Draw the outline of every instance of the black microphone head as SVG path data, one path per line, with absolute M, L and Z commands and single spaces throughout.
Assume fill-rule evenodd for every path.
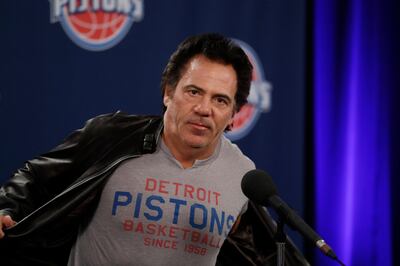
M 262 170 L 255 169 L 246 173 L 243 178 L 241 183 L 241 187 L 243 192 L 248 198 L 256 203 L 264 206 L 268 205 L 268 199 L 272 196 L 277 194 L 277 191 L 272 179 L 268 173 Z

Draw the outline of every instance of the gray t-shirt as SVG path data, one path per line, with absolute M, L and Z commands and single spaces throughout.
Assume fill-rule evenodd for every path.
M 180 164 L 172 155 L 162 141 L 156 152 L 139 158 L 126 161 L 115 170 L 105 186 L 98 206 L 88 226 L 80 230 L 77 240 L 70 253 L 69 265 L 207 265 L 214 265 L 220 248 L 238 216 L 246 206 L 246 199 L 239 186 L 244 174 L 255 167 L 253 162 L 241 153 L 238 147 L 222 136 L 219 146 L 211 157 L 205 160 L 198 160 L 190 169 L 183 169 Z

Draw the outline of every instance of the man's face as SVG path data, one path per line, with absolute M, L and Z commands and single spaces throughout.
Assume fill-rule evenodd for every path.
M 231 65 L 226 65 L 212 61 L 205 57 L 200 55 L 194 57 L 187 63 L 185 72 L 184 72 L 175 89 L 167 88 L 163 100 L 164 104 L 167 108 L 164 117 L 165 122 L 164 135 L 168 138 L 168 142 L 178 149 L 196 148 L 203 149 L 206 154 L 211 154 L 214 150 L 218 142 L 217 141 L 224 130 L 232 121 L 234 113 L 235 99 L 237 84 L 236 72 Z

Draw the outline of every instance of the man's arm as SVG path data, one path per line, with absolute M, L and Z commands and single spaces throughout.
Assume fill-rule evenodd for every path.
M 66 173 L 73 163 L 73 154 L 76 153 L 77 145 L 81 135 L 78 130 L 71 135 L 60 145 L 46 154 L 37 157 L 25 163 L 24 167 L 18 169 L 8 181 L 6 181 L 0 189 L 0 215 L 2 215 L 2 223 L 5 220 L 6 225 L 2 224 L 2 229 L 9 226 L 9 219 L 16 221 L 20 220 L 50 199 L 71 181 L 66 178 Z M 8 216 L 11 218 L 4 218 Z
M 66 138 L 62 143 L 52 150 L 25 163 L 24 167 L 17 170 L 8 181 L 6 181 L 0 189 L 0 235 L 4 236 L 4 229 L 8 228 L 25 217 L 65 189 L 74 182 L 74 178 L 80 173 L 85 170 L 85 166 L 80 162 L 84 160 L 87 153 L 82 152 L 83 148 L 88 141 L 86 136 L 88 131 L 92 126 L 94 120 L 89 120 L 83 128 L 75 131 Z
M 0 187 L 0 215 L 4 216 L 8 215 L 17 223 L 69 187 L 91 167 L 104 154 L 115 144 L 110 140 L 119 141 L 114 135 L 120 128 L 125 130 L 127 124 L 130 125 L 134 119 L 130 116 L 122 113 L 118 112 L 98 116 L 87 121 L 83 128 L 75 131 L 66 138 L 62 143 L 52 150 L 25 163 L 24 167 L 18 169 L 12 177 Z M 9 218 L 6 218 L 6 224 L 0 227 L 3 233 L 8 224 Z M 137 122 L 144 123 L 148 120 L 142 119 L 145 121 L 138 120 Z

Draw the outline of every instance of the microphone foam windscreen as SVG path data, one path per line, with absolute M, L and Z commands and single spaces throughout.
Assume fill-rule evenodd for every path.
M 268 198 L 278 193 L 270 175 L 262 170 L 255 169 L 246 173 L 243 178 L 241 183 L 241 187 L 244 194 L 251 200 L 258 204 L 266 206 L 268 203 Z

